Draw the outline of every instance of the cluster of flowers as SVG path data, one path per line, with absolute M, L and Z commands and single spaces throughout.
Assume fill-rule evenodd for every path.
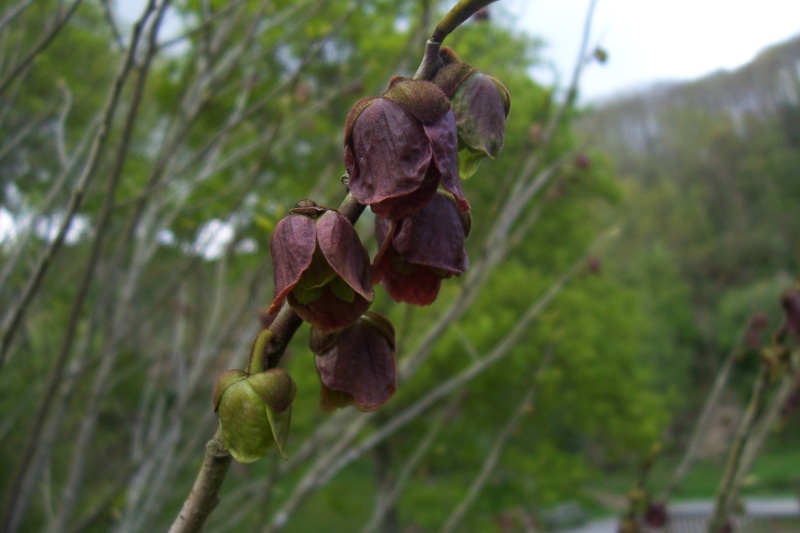
M 327 411 L 351 405 L 362 411 L 372 411 L 389 401 L 396 388 L 395 331 L 387 316 L 368 311 L 374 297 L 373 285 L 380 284 L 395 301 L 427 306 L 436 300 L 443 279 L 461 275 L 469 266 L 464 244 L 471 227 L 470 207 L 462 191 L 460 180 L 470 176 L 484 157 L 494 158 L 502 148 L 510 98 L 503 84 L 460 61 L 450 49 L 441 49 L 442 66 L 431 81 L 394 77 L 383 96 L 361 99 L 351 109 L 344 128 L 344 159 L 350 192 L 359 203 L 369 206 L 375 215 L 375 235 L 380 247 L 372 262 L 350 220 L 333 209 L 322 207 L 307 199 L 300 202 L 276 226 L 270 242 L 274 268 L 275 297 L 267 313 L 276 313 L 285 302 L 311 326 L 311 345 L 321 382 L 321 406 Z M 284 390 L 272 407 L 267 399 L 277 395 L 258 390 L 250 395 L 262 397 L 270 414 L 282 413 L 289 408 L 296 389 L 284 373 L 272 383 L 280 383 Z M 223 437 L 237 459 L 233 422 L 226 424 L 223 405 L 228 395 L 223 383 L 214 404 L 220 412 Z M 227 379 L 250 379 L 241 373 Z

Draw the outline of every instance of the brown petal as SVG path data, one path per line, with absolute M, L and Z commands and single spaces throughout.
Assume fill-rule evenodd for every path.
M 387 271 L 381 280 L 381 284 L 394 301 L 407 303 L 413 305 L 424 306 L 432 304 L 436 300 L 441 285 L 442 277 L 425 267 L 419 266 L 408 274 L 402 274 L 393 270 Z
M 442 90 L 435 84 L 428 81 L 397 77 L 392 80 L 388 89 L 383 97 L 399 104 L 421 122 L 426 123 L 436 121 L 450 109 L 450 103 Z
M 388 339 L 384 331 L 376 328 L 367 321 L 360 320 L 344 331 L 336 344 L 328 351 L 315 357 L 316 365 L 323 385 L 333 391 L 338 391 L 351 395 L 358 410 L 373 411 L 387 402 L 396 390 L 397 382 L 393 340 Z
M 460 275 L 468 269 L 468 258 L 464 247 L 465 239 L 465 229 L 463 221 L 451 200 L 441 194 L 437 194 L 430 204 L 417 213 L 400 221 L 392 239 L 392 247 L 409 263 L 442 269 L 451 274 Z
M 465 211 L 470 207 L 464 196 L 461 186 L 459 175 L 458 154 L 458 139 L 455 118 L 451 110 L 437 121 L 424 125 L 425 132 L 430 141 L 434 162 L 439 171 L 442 186 L 454 196 L 459 210 Z
M 349 144 L 352 134 L 353 126 L 363 111 L 367 107 L 378 97 L 366 97 L 368 98 L 363 98 L 357 101 L 350 110 L 346 119 L 344 130 L 344 143 L 345 145 Z
M 327 211 L 316 223 L 317 241 L 324 256 L 328 263 L 340 278 L 365 299 L 371 302 L 374 296 L 373 288 L 370 282 L 369 257 L 350 221 L 335 211 Z
M 288 293 L 294 288 L 303 272 L 310 266 L 316 244 L 316 230 L 314 220 L 302 215 L 290 214 L 277 224 L 270 241 L 270 247 L 273 259 L 273 268 L 275 292 L 275 297 L 267 312 L 276 313 Z
M 464 80 L 477 70 L 464 62 L 453 62 L 448 58 L 444 67 L 439 70 L 432 81 L 439 86 L 448 98 L 452 98 L 458 88 Z
M 483 152 L 490 157 L 497 157 L 503 146 L 507 112 L 505 104 L 508 92 L 502 93 L 502 84 L 497 83 L 490 77 L 477 72 L 468 78 L 459 88 L 453 101 L 453 109 L 457 119 L 458 133 L 463 143 L 475 150 Z
M 398 220 L 417 212 L 428 204 L 435 195 L 439 186 L 440 180 L 440 176 L 438 170 L 434 165 L 430 165 L 424 179 L 417 189 L 407 194 L 393 197 L 370 205 L 370 209 L 377 215 L 388 218 Z
M 406 195 L 417 190 L 423 181 L 432 158 L 431 147 L 421 123 L 399 105 L 384 98 L 380 98 L 364 109 L 353 127 L 349 158 L 346 152 L 346 161 L 350 175 L 350 190 L 359 202 L 370 205 L 395 197 Z

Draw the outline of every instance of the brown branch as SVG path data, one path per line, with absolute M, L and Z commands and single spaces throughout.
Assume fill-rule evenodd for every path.
M 491 449 L 486 457 L 479 473 L 474 479 L 465 497 L 453 511 L 440 532 L 447 533 L 455 531 L 462 522 L 466 514 L 477 499 L 490 476 L 494 471 L 507 444 L 512 434 L 525 414 L 531 410 L 536 388 L 531 386 L 497 437 Z M 551 350 L 545 356 L 540 363 L 534 379 L 534 383 L 540 379 L 543 372 L 549 364 L 552 354 Z
M 208 517 L 220 502 L 218 494 L 232 460 L 232 456 L 218 438 L 218 434 L 206 445 L 206 451 L 203 463 L 192 489 L 179 514 L 169 531 L 171 533 L 187 533 L 200 531 Z

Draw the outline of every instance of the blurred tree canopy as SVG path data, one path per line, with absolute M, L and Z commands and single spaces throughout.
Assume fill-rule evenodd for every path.
M 341 131 L 349 108 L 358 98 L 381 93 L 393 74 L 412 75 L 428 34 L 449 3 L 425 0 L 149 1 L 129 20 L 105 1 L 44 1 L 3 6 L 0 70 L 0 168 L 3 239 L 0 243 L 0 296 L 3 306 L 0 376 L 0 487 L 7 531 L 150 531 L 168 526 L 189 490 L 204 444 L 217 426 L 210 402 L 212 383 L 223 370 L 243 367 L 263 309 L 272 294 L 268 238 L 277 221 L 302 197 L 334 206 L 344 194 Z M 541 57 L 537 40 L 509 31 L 502 2 L 455 32 L 448 43 L 466 61 L 503 81 L 513 97 L 504 151 L 496 161 L 487 161 L 463 187 L 473 206 L 473 233 L 468 242 L 473 271 L 447 283 L 435 305 L 410 311 L 393 306 L 382 293 L 373 306 L 398 324 L 401 384 L 396 398 L 374 415 L 347 410 L 329 417 L 318 410 L 318 381 L 304 328 L 293 342 L 285 365 L 299 385 L 287 463 L 272 457 L 232 471 L 208 530 L 261 529 L 352 531 L 372 522 L 437 530 L 452 514 L 494 449 L 501 455 L 469 513 L 470 531 L 491 531 L 502 515 L 522 516 L 578 494 L 581 484 L 604 468 L 634 459 L 650 447 L 668 421 L 669 387 L 685 374 L 685 357 L 665 347 L 682 344 L 693 328 L 684 306 L 696 285 L 669 258 L 677 252 L 719 258 L 712 250 L 676 250 L 672 243 L 651 242 L 644 253 L 631 253 L 624 277 L 609 274 L 603 240 L 593 245 L 615 219 L 633 184 L 617 185 L 609 159 L 578 144 L 571 125 L 577 114 L 566 87 L 545 87 L 528 74 Z M 739 168 L 788 172 L 793 161 L 787 154 L 731 160 Z M 710 235 L 736 212 L 735 203 L 704 214 Z M 368 213 L 356 227 L 374 253 L 375 245 Z M 741 157 L 737 136 L 720 135 L 717 146 Z M 648 299 L 630 285 L 634 280 L 657 281 Z M 626 226 L 618 248 L 643 240 Z M 718 266 L 734 275 L 739 257 Z M 705 190 L 697 190 L 697 202 L 709 205 Z M 785 189 L 769 198 L 789 203 Z M 661 206 L 662 194 L 652 195 L 653 210 Z M 518 405 L 523 417 L 511 424 Z
M 800 103 L 800 39 L 796 38 L 762 52 L 754 61 L 732 72 L 720 72 L 691 83 L 656 86 L 647 91 L 615 99 L 585 114 L 578 125 L 582 137 L 594 139 L 597 147 L 614 158 L 626 204 L 622 237 L 614 242 L 614 269 L 641 288 L 650 308 L 650 322 L 663 331 L 660 358 L 684 361 L 693 367 L 694 384 L 709 384 L 723 355 L 736 343 L 749 316 L 758 311 L 769 314 L 772 329 L 779 326 L 778 296 L 797 274 L 800 258 L 800 181 L 796 172 L 800 165 L 800 151 L 797 138 Z M 670 352 L 684 355 L 673 358 Z

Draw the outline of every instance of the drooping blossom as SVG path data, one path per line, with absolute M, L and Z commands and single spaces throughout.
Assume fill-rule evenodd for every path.
M 375 214 L 397 220 L 422 209 L 434 196 L 440 184 L 455 197 L 458 208 L 466 211 L 469 207 L 460 185 L 458 162 L 458 142 L 455 117 L 443 92 L 434 84 L 427 81 L 395 78 L 382 97 L 362 99 L 356 103 L 349 113 L 344 130 L 344 159 L 349 178 L 350 191 L 359 202 L 370 206 Z
M 373 270 L 375 278 L 395 301 L 419 305 L 428 305 L 434 302 L 438 294 L 442 279 L 461 275 L 468 268 L 468 259 L 465 249 L 465 240 L 470 228 L 469 213 L 458 212 L 454 201 L 441 192 L 421 211 L 398 221 L 376 217 L 376 238 L 379 243 L 383 243 L 374 261 Z
M 451 48 L 443 47 L 441 55 L 445 64 L 436 75 L 433 82 L 438 85 L 450 100 L 457 124 L 459 168 L 462 179 L 467 179 L 476 171 L 481 161 L 486 157 L 495 158 L 503 148 L 506 122 L 510 107 L 510 96 L 504 85 L 494 77 L 484 74 L 467 64 L 460 61 Z
M 300 317 L 321 329 L 328 330 L 342 328 L 352 323 L 368 309 L 374 295 L 370 281 L 369 266 L 369 257 L 351 223 L 336 211 L 319 207 L 310 202 L 303 201 L 277 224 L 270 241 L 272 251 L 275 286 L 275 297 L 267 312 L 276 313 L 285 298 Z
M 372 312 L 368 312 L 353 324 L 343 330 L 327 333 L 312 327 L 310 343 L 321 382 L 321 403 L 324 410 L 330 412 L 336 408 L 351 405 L 362 411 L 372 411 L 385 404 L 395 392 L 397 383 L 395 356 L 395 332 L 393 326 L 385 316 Z

